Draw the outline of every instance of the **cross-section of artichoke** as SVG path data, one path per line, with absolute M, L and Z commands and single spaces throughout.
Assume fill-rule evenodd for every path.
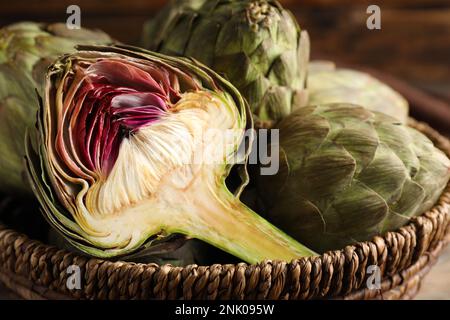
M 152 20 L 147 23 L 143 35 L 143 43 L 146 48 L 168 54 L 193 57 L 220 73 L 224 74 L 240 91 L 248 101 L 257 121 L 263 122 L 281 119 L 296 108 L 306 104 L 305 80 L 309 58 L 309 39 L 306 32 L 301 30 L 292 14 L 281 6 L 276 0 L 174 0 Z
M 416 130 L 401 124 L 394 118 L 351 104 L 331 104 L 301 108 L 282 120 L 276 127 L 279 131 L 280 169 L 277 175 L 256 177 L 259 196 L 263 203 L 262 215 L 302 243 L 319 252 L 341 248 L 353 242 L 368 240 L 373 236 L 395 229 L 407 223 L 410 218 L 419 215 L 432 207 L 450 179 L 450 160 L 425 136 Z
M 48 24 L 28 22 L 9 25 L 0 29 L 0 178 L 0 190 L 10 193 L 26 193 L 31 192 L 25 179 L 23 171 L 24 141 L 26 128 L 33 125 L 35 121 L 35 116 L 38 106 L 36 95 L 36 90 L 42 93 L 45 72 L 48 66 L 60 55 L 74 51 L 77 44 L 110 44 L 113 40 L 104 32 L 85 29 L 71 30 L 67 29 L 65 24 Z
M 308 105 L 316 105 L 334 103 L 349 103 L 361 105 L 370 110 L 384 113 L 397 119 L 403 123 L 407 122 L 409 107 L 408 103 L 404 97 L 387 85 L 368 74 L 363 72 L 346 68 L 336 68 L 332 62 L 318 61 L 312 61 L 309 65 L 307 83 L 309 98 Z
M 76 247 L 94 256 L 109 257 L 127 254 L 172 234 L 181 234 L 200 239 L 237 256 L 248 262 L 257 262 L 266 258 L 287 260 L 314 254 L 243 205 L 225 186 L 225 180 L 234 162 L 244 160 L 248 152 L 237 152 L 244 140 L 245 130 L 251 127 L 250 112 L 239 92 L 217 74 L 198 64 L 182 58 L 173 58 L 130 47 L 84 46 L 77 52 L 59 59 L 48 71 L 43 102 L 38 115 L 37 140 L 31 138 L 27 151 L 29 174 L 34 191 L 40 201 L 47 219 Z

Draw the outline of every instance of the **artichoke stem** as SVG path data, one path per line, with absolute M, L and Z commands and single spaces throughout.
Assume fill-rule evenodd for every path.
M 257 263 L 266 259 L 287 261 L 317 254 L 301 244 L 265 220 L 243 204 L 224 187 L 217 192 L 210 191 L 208 195 L 204 192 L 203 197 L 199 197 L 195 200 L 196 214 L 195 218 L 189 220 L 177 230 L 170 231 L 182 233 L 206 242 L 240 258 L 249 263 Z

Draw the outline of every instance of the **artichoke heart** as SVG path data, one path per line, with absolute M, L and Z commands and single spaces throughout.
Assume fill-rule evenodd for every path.
M 190 60 L 159 55 L 140 49 L 122 46 L 82 46 L 77 53 L 64 56 L 52 65 L 47 74 L 44 101 L 39 111 L 37 132 L 30 134 L 27 153 L 30 181 L 49 221 L 77 248 L 97 257 L 112 257 L 131 253 L 169 235 L 181 234 L 207 242 L 249 262 L 257 262 L 266 258 L 287 260 L 313 254 L 310 250 L 299 244 L 246 207 L 226 188 L 225 179 L 234 163 L 245 161 L 248 151 L 238 152 L 247 129 L 252 125 L 248 108 L 238 91 L 214 72 Z
M 225 75 L 239 90 L 249 103 L 257 121 L 263 123 L 271 123 L 282 118 L 298 107 L 304 106 L 307 101 L 305 85 L 310 46 L 307 32 L 300 29 L 294 16 L 274 0 L 174 0 L 144 27 L 142 43 L 148 49 L 172 55 L 192 57 L 207 65 L 217 72 Z
M 280 132 L 279 149 L 280 169 L 276 175 L 255 177 L 263 216 L 299 241 L 318 252 L 337 249 L 358 241 L 366 241 L 373 237 L 398 228 L 407 223 L 411 217 L 424 213 L 435 204 L 450 178 L 450 160 L 425 136 L 414 129 L 401 124 L 395 119 L 384 114 L 370 111 L 360 106 L 345 103 L 313 106 L 298 109 L 275 126 Z

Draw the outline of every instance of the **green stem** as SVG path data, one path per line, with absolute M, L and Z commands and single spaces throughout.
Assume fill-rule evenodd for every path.
M 265 259 L 289 261 L 307 256 L 318 255 L 314 252 L 302 245 L 258 215 L 243 204 L 224 187 L 217 193 L 207 191 L 202 193 L 202 197 L 195 197 L 195 218 L 184 220 L 184 224 L 169 231 L 182 233 L 209 243 L 250 263 L 257 263 Z

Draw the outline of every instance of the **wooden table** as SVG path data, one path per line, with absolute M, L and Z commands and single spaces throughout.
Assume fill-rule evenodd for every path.
M 428 275 L 424 281 L 421 289 L 415 299 L 446 300 L 450 300 L 450 279 L 449 275 L 450 265 L 450 246 L 445 249 L 445 250 L 440 257 L 438 263 L 433 267 Z

